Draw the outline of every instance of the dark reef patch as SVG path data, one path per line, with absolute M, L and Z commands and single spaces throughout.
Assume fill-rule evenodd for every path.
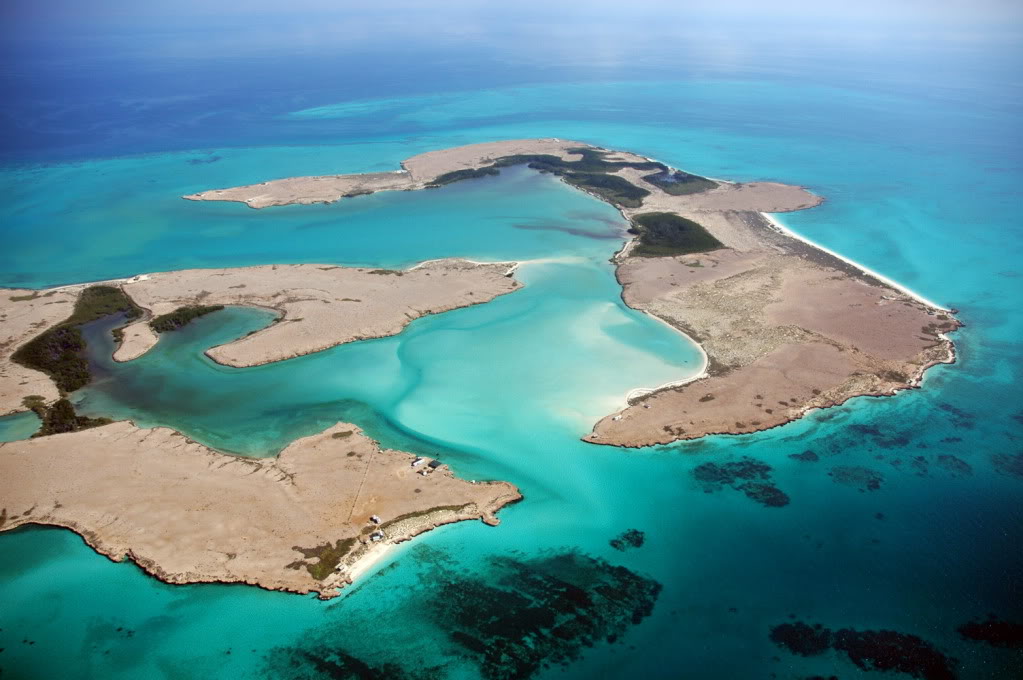
M 557 231 L 595 240 L 621 240 L 621 235 L 615 230 L 600 232 L 584 229 L 553 224 L 531 223 L 518 223 L 511 225 L 516 229 L 532 231 Z
M 937 457 L 937 465 L 946 471 L 958 477 L 964 477 L 972 475 L 972 468 L 968 463 L 953 455 L 947 454 L 942 454 Z
M 635 625 L 651 614 L 662 585 L 629 570 L 591 557 L 569 552 L 526 561 L 502 557 L 492 559 L 493 570 L 483 578 L 464 577 L 444 582 L 434 590 L 430 602 L 432 619 L 464 653 L 478 660 L 482 676 L 488 680 L 500 680 L 529 677 L 542 668 L 554 664 L 566 664 L 579 658 L 582 649 L 603 641 L 614 643 L 631 625 Z
M 876 445 L 882 448 L 889 449 L 905 448 L 912 440 L 908 432 L 899 432 L 883 431 L 878 427 L 861 424 L 850 424 L 848 429 L 858 435 L 871 438 Z
M 776 644 L 785 648 L 792 653 L 802 656 L 813 656 L 822 654 L 830 648 L 832 643 L 832 636 L 831 631 L 818 624 L 811 625 L 801 622 L 780 624 L 772 629 L 769 637 Z
M 970 429 L 974 427 L 975 416 L 949 403 L 940 403 L 937 407 L 947 414 L 948 421 L 956 428 Z
M 866 671 L 897 672 L 925 680 L 954 680 L 957 676 L 954 669 L 959 664 L 956 660 L 946 656 L 932 645 L 918 636 L 887 630 L 873 630 L 857 631 L 849 628 L 833 631 L 818 624 L 811 625 L 803 622 L 781 624 L 772 628 L 769 639 L 794 654 L 802 656 L 814 656 L 822 654 L 830 649 L 844 654 L 860 669 Z
M 334 680 L 439 680 L 444 677 L 439 672 L 440 668 L 416 669 L 389 662 L 372 665 L 366 661 L 342 650 L 321 646 L 316 646 L 309 649 L 295 650 L 292 657 L 287 661 L 287 669 L 280 669 L 285 675 L 269 677 L 286 677 L 292 680 L 314 680 L 328 678 Z M 275 650 L 271 657 L 277 656 L 282 650 Z
M 744 457 L 740 460 L 726 463 L 703 463 L 692 470 L 693 478 L 702 485 L 705 493 L 712 493 L 727 487 L 745 493 L 748 498 L 768 507 L 782 507 L 790 503 L 790 498 L 782 491 L 772 484 L 771 475 L 772 469 L 769 465 L 748 457 Z
M 187 159 L 187 163 L 191 165 L 198 165 L 211 164 L 223 159 L 222 156 L 216 155 L 210 155 L 205 157 L 199 157 Z
M 835 482 L 859 488 L 862 491 L 874 491 L 879 489 L 883 480 L 883 476 L 878 472 L 869 468 L 858 466 L 835 466 L 828 474 Z
M 795 454 L 790 454 L 788 457 L 795 460 L 803 462 L 816 462 L 820 460 L 820 457 L 813 450 L 808 450 Z
M 644 532 L 636 529 L 629 529 L 613 539 L 609 543 L 612 548 L 621 551 L 625 551 L 631 548 L 640 548 L 644 544 L 645 538 Z
M 456 665 L 464 673 L 464 664 L 478 667 L 477 674 L 486 680 L 527 679 L 542 669 L 576 661 L 587 647 L 616 643 L 628 629 L 650 615 L 661 591 L 661 584 L 623 567 L 572 551 L 551 553 L 532 558 L 504 556 L 490 558 L 485 569 L 468 571 L 440 550 L 416 551 L 417 557 L 426 570 L 416 587 L 409 590 L 402 614 L 417 626 L 416 636 L 450 643 L 437 645 L 437 656 L 408 658 L 385 650 L 366 653 L 367 630 L 349 620 L 345 626 L 331 626 L 303 637 L 300 646 L 276 648 L 268 654 L 264 676 L 277 679 L 350 678 L 361 680 L 430 680 L 448 677 Z
M 956 629 L 964 639 L 977 642 L 984 642 L 995 647 L 1014 649 L 1023 649 L 1023 623 L 1010 622 L 999 619 L 991 614 L 988 619 L 983 621 L 972 621 L 960 626 Z
M 1012 454 L 995 454 L 991 456 L 991 461 L 996 470 L 1001 474 L 1013 477 L 1017 479 L 1023 479 L 1023 451 Z

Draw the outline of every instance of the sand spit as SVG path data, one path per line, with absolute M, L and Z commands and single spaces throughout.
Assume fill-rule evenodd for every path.
M 674 195 L 643 179 L 652 171 L 626 167 L 613 174 L 650 193 L 636 205 L 615 205 L 629 221 L 644 212 L 668 212 L 698 222 L 725 247 L 718 251 L 678 257 L 635 257 L 631 240 L 615 256 L 625 303 L 663 320 L 700 343 L 706 352 L 707 374 L 630 394 L 631 407 L 602 419 L 584 440 L 601 444 L 641 446 L 722 433 L 745 433 L 769 428 L 799 417 L 811 409 L 834 405 L 858 395 L 886 395 L 918 385 L 928 366 L 954 361 L 954 349 L 946 334 L 961 325 L 949 311 L 884 277 L 792 233 L 766 214 L 809 209 L 825 200 L 802 187 L 772 182 L 738 183 L 716 180 L 717 186 L 697 193 Z M 487 167 L 500 157 L 516 154 L 552 154 L 571 161 L 581 157 L 569 152 L 584 147 L 604 152 L 604 160 L 638 163 L 653 160 L 629 152 L 609 150 L 559 138 L 486 143 L 432 152 L 410 158 L 402 164 L 410 190 L 421 188 L 443 173 Z M 214 200 L 263 200 L 247 186 L 187 197 Z M 294 189 L 293 184 L 281 184 L 281 197 Z M 258 186 L 263 193 L 272 182 Z
M 413 467 L 414 455 L 381 448 L 353 425 L 339 423 L 324 432 L 295 441 L 276 458 L 254 459 L 221 454 L 166 428 L 141 429 L 126 421 L 88 430 L 0 445 L 0 532 L 28 524 L 60 525 L 81 534 L 94 549 L 116 561 L 128 558 L 167 583 L 240 582 L 265 588 L 333 597 L 376 546 L 398 543 L 442 524 L 473 519 L 496 525 L 495 511 L 521 497 L 515 486 L 502 482 L 473 483 L 454 477 L 444 465 L 433 470 L 426 461 Z
M 522 287 L 509 273 L 514 263 L 481 263 L 451 259 L 430 261 L 406 270 L 386 270 L 318 265 L 275 265 L 229 269 L 191 270 L 152 274 L 146 280 L 127 283 L 121 287 L 137 304 L 156 316 L 190 305 L 242 305 L 275 309 L 281 317 L 267 328 L 239 340 L 210 349 L 207 354 L 218 363 L 236 367 L 260 365 L 320 351 L 347 342 L 397 334 L 415 318 L 484 302 Z M 155 344 L 158 337 L 149 328 L 146 319 L 125 328 L 125 341 L 113 357 L 124 362 L 141 355 Z
M 255 209 L 293 204 L 333 203 L 344 198 L 382 191 L 422 189 L 439 176 L 451 171 L 476 168 L 490 164 L 497 157 L 519 154 L 545 154 L 556 155 L 569 160 L 577 160 L 580 156 L 568 153 L 568 149 L 587 145 L 575 142 L 553 139 L 537 139 L 486 143 L 429 152 L 411 157 L 402 163 L 403 169 L 396 172 L 283 178 L 252 185 L 206 191 L 184 196 L 186 200 L 242 202 Z

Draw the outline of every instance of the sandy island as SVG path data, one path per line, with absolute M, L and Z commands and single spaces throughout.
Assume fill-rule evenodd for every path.
M 451 173 L 500 167 L 500 159 L 513 155 L 546 154 L 571 162 L 581 159 L 580 149 L 599 153 L 605 161 L 636 164 L 606 173 L 627 182 L 626 188 L 647 194 L 638 200 L 579 187 L 616 206 L 635 227 L 637 215 L 665 213 L 695 221 L 717 240 L 715 248 L 683 255 L 657 257 L 632 255 L 639 238 L 632 238 L 615 257 L 625 303 L 663 320 L 692 338 L 707 352 L 707 369 L 693 379 L 634 395 L 628 408 L 602 419 L 584 439 L 593 443 L 636 447 L 716 434 L 736 434 L 768 429 L 799 417 L 812 409 L 836 405 L 858 395 L 887 395 L 919 385 L 927 367 L 954 361 L 954 347 L 945 334 L 961 326 L 952 313 L 839 256 L 791 234 L 765 214 L 813 208 L 824 200 L 801 187 L 772 182 L 738 183 L 701 179 L 709 188 L 679 196 L 650 181 L 649 158 L 558 138 L 485 143 L 421 154 L 402 162 L 403 171 L 388 174 L 389 184 L 372 190 L 425 188 Z M 368 180 L 379 175 L 341 175 L 286 179 L 186 196 L 189 200 L 233 200 L 257 207 L 317 201 L 328 202 L 368 191 Z
M 502 482 L 471 482 L 455 478 L 445 466 L 430 467 L 431 462 L 404 452 L 382 449 L 353 425 L 339 423 L 324 432 L 295 441 L 275 458 L 253 459 L 218 453 L 167 428 L 141 429 L 126 421 L 78 432 L 0 444 L 1 531 L 27 524 L 60 525 L 81 534 L 92 548 L 118 562 L 128 557 L 157 578 L 168 583 L 241 582 L 271 589 L 333 597 L 383 546 L 395 544 L 446 523 L 477 519 L 496 526 L 496 510 L 521 498 L 515 486 Z

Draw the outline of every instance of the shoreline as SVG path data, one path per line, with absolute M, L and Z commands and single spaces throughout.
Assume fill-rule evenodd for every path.
M 698 349 L 701 359 L 701 365 L 699 371 L 690 377 L 668 382 L 653 388 L 638 387 L 631 390 L 626 394 L 625 401 L 626 407 L 633 405 L 636 400 L 661 391 L 683 386 L 710 377 L 708 370 L 710 365 L 710 358 L 703 346 L 688 334 L 661 318 L 645 310 L 636 310 L 672 329 L 683 336 Z
M 760 214 L 779 232 L 828 254 L 860 270 L 865 274 L 872 277 L 927 306 L 942 312 L 951 313 L 952 309 L 941 305 L 928 299 L 909 288 L 875 271 L 856 261 L 842 255 L 794 231 L 785 225 L 776 217 L 770 213 L 761 212 Z

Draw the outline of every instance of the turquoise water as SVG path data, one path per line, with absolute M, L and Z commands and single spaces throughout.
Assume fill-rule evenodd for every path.
M 3 171 L 6 250 L 0 256 L 4 285 L 40 286 L 184 267 L 283 262 L 328 262 L 395 266 L 442 255 L 541 260 L 519 270 L 525 289 L 492 302 L 416 321 L 403 333 L 257 369 L 229 370 L 204 360 L 202 349 L 267 322 L 262 313 L 232 309 L 204 318 L 137 361 L 117 366 L 95 355 L 103 379 L 74 396 L 85 412 L 177 427 L 208 444 L 248 455 L 264 455 L 339 418 L 350 418 L 390 445 L 438 453 L 464 478 L 501 478 L 520 485 L 526 500 L 503 511 L 499 528 L 460 522 L 402 545 L 344 597 L 328 602 L 236 586 L 167 586 L 97 555 L 68 531 L 32 528 L 0 536 L 0 665 L 10 677 L 157 678 L 314 677 L 307 660 L 342 651 L 378 668 L 392 662 L 411 672 L 437 666 L 437 677 L 478 678 L 480 660 L 447 635 L 452 615 L 435 594 L 443 583 L 470 590 L 500 574 L 494 558 L 507 558 L 534 574 L 541 558 L 569 553 L 603 561 L 579 578 L 596 582 L 615 564 L 663 585 L 651 613 L 610 643 L 565 642 L 580 655 L 534 677 L 613 678 L 908 677 L 863 671 L 838 654 L 800 657 L 770 642 L 771 627 L 790 621 L 915 634 L 958 661 L 958 678 L 1017 677 L 1020 653 L 964 640 L 955 628 L 988 615 L 1020 621 L 1023 464 L 1021 262 L 1019 108 L 1009 95 L 993 96 L 985 80 L 952 92 L 881 91 L 778 80 L 752 82 L 707 79 L 651 83 L 589 82 L 357 102 L 310 112 L 301 104 L 280 115 L 281 143 L 246 147 L 225 135 L 222 148 L 10 166 Z M 674 380 L 695 367 L 692 346 L 665 327 L 623 307 L 607 258 L 618 247 L 616 212 L 541 175 L 519 172 L 430 192 L 382 194 L 333 205 L 264 210 L 180 201 L 180 194 L 287 175 L 388 170 L 413 152 L 482 140 L 553 135 L 636 151 L 709 176 L 802 183 L 829 199 L 821 208 L 781 217 L 786 225 L 942 303 L 958 307 L 967 326 L 955 335 L 961 361 L 929 372 L 924 388 L 887 399 L 862 398 L 766 433 L 639 450 L 591 446 L 578 440 L 595 418 L 616 407 L 629 389 Z M 783 508 L 760 506 L 727 484 L 702 482 L 694 470 L 750 460 L 769 465 L 768 480 L 791 499 Z M 607 542 L 630 527 L 646 533 L 643 547 L 619 553 Z M 44 226 L 69 246 L 55 259 L 50 243 L 30 236 Z M 525 577 L 507 588 L 530 593 Z
M 22 412 L 0 417 L 0 442 L 15 441 L 28 438 L 39 429 L 40 421 L 38 417 L 32 412 Z
M 625 396 L 633 387 L 652 387 L 697 373 L 703 366 L 697 347 L 669 327 L 624 306 L 608 256 L 620 246 L 623 221 L 616 211 L 555 179 L 520 168 L 497 177 L 460 186 L 457 213 L 445 191 L 379 194 L 366 206 L 331 211 L 329 221 L 336 252 L 350 254 L 349 233 L 371 233 L 360 244 L 359 260 L 376 264 L 413 261 L 420 252 L 476 256 L 529 257 L 548 252 L 555 257 L 526 261 L 515 275 L 526 287 L 486 304 L 417 320 L 398 336 L 342 346 L 299 359 L 247 369 L 217 366 L 202 351 L 267 325 L 274 315 L 262 310 L 231 309 L 196 322 L 182 332 L 164 336 L 154 351 L 126 365 L 112 361 L 111 323 L 97 325 L 87 333 L 99 379 L 76 396 L 80 412 L 134 420 L 144 426 L 167 425 L 224 450 L 252 455 L 274 454 L 295 438 L 317 432 L 367 406 L 419 437 L 449 446 L 474 448 L 487 439 L 501 441 L 494 429 L 520 433 L 548 420 L 581 437 L 602 416 L 625 405 Z M 266 211 L 278 239 L 302 238 L 305 225 L 294 226 L 293 213 Z M 334 262 L 325 247 L 318 255 Z M 382 226 L 370 231 L 371 218 Z

